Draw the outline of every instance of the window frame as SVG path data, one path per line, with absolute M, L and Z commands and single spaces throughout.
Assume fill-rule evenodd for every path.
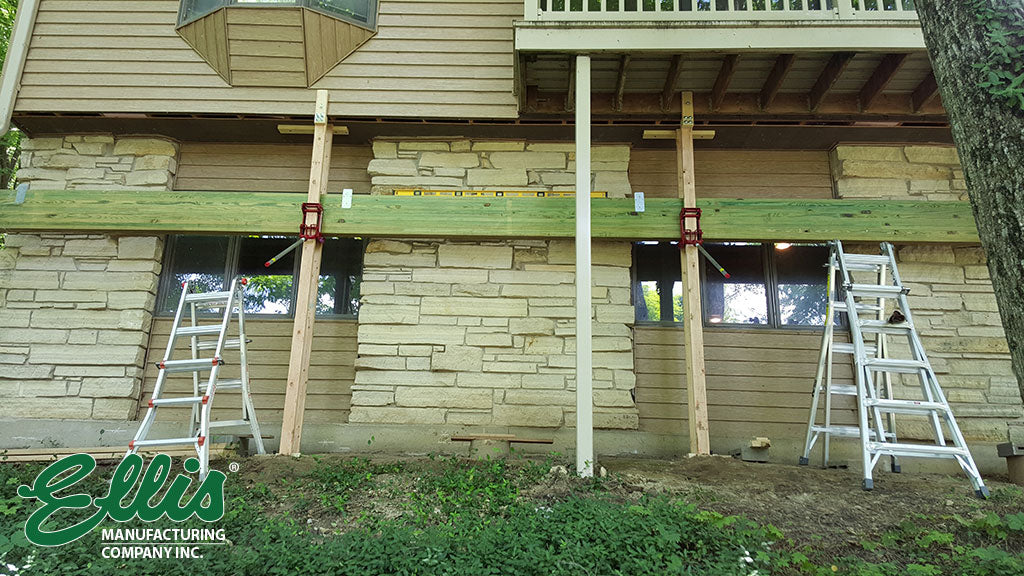
M 767 322 L 763 324 L 742 323 L 710 322 L 706 288 L 708 284 L 707 277 L 708 271 L 705 265 L 700 265 L 701 300 L 702 324 L 704 328 L 738 330 L 744 329 L 755 330 L 814 331 L 822 331 L 825 325 L 781 324 L 780 305 L 778 295 L 778 274 L 774 246 L 787 241 L 777 240 L 746 243 L 756 245 L 761 252 L 766 292 Z M 636 324 L 642 326 L 682 326 L 684 322 L 674 321 L 674 309 L 670 307 L 673 312 L 671 319 L 649 320 L 635 320 Z M 673 283 L 678 280 L 668 274 L 669 266 L 659 266 L 660 273 L 658 281 L 660 287 L 662 281 L 667 282 L 670 294 Z M 639 267 L 636 256 L 636 248 L 645 245 L 634 241 L 633 277 L 631 282 L 637 287 L 642 281 L 639 276 Z M 661 295 L 662 310 L 664 310 L 665 296 Z M 632 290 L 634 298 L 643 291 Z M 822 268 L 822 277 L 827 276 L 826 268 Z M 793 242 L 793 244 L 816 244 L 804 242 Z M 677 247 L 679 244 L 668 244 Z
M 177 282 L 173 277 L 172 271 L 179 255 L 175 249 L 179 236 L 192 236 L 189 234 L 169 234 L 165 243 L 160 276 L 158 284 L 154 316 L 162 318 L 173 317 L 175 312 L 162 310 L 162 304 L 173 284 Z M 225 281 L 237 277 L 242 243 L 247 235 L 211 235 L 212 237 L 229 239 L 225 257 L 224 275 Z M 301 258 L 301 248 L 296 250 L 291 273 L 293 278 L 289 298 L 289 310 L 286 314 L 246 313 L 246 318 L 267 319 L 293 319 L 295 314 L 295 301 L 297 297 L 298 282 L 293 280 L 299 277 Z M 353 320 L 358 317 L 358 311 L 346 314 L 330 313 L 317 314 L 317 319 Z M 360 248 L 360 263 L 357 276 L 362 277 L 362 255 L 365 250 L 365 242 L 358 239 L 348 239 L 357 241 Z M 344 286 L 345 298 L 351 298 L 351 285 L 348 283 Z M 208 316 L 220 315 L 200 310 L 199 315 Z M 297 237 L 281 236 L 290 240 L 297 240 Z
M 316 6 L 316 0 L 293 0 L 265 1 L 215 0 L 216 6 L 204 12 L 186 13 L 186 0 L 178 0 L 179 3 L 176 28 L 180 28 L 199 20 L 219 10 L 230 7 L 247 8 L 304 8 L 315 12 L 372 32 L 376 32 L 378 28 L 379 10 L 380 0 L 367 0 L 368 5 L 367 21 L 364 23 L 335 12 Z

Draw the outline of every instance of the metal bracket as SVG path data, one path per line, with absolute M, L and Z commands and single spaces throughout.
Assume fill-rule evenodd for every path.
M 321 230 L 322 220 L 324 209 L 322 203 L 302 203 L 301 207 L 302 211 L 302 221 L 300 224 L 299 236 L 304 240 L 316 240 L 323 243 L 323 238 Z M 308 224 L 308 216 L 312 214 L 315 218 L 314 224 Z
M 703 233 L 700 226 L 701 208 L 684 208 L 680 212 L 680 231 L 681 235 L 680 242 L 681 247 L 689 245 L 698 246 L 703 243 Z M 693 218 L 693 228 L 687 228 L 689 218 Z

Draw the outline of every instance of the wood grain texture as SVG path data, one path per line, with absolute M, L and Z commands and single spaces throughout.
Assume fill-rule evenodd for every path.
M 375 32 L 326 16 L 310 10 L 304 10 L 304 21 L 307 85 L 313 85 L 367 41 L 374 36 Z
M 100 191 L 32 191 L 22 204 L 15 204 L 15 192 L 0 193 L 0 230 L 15 231 L 199 233 L 296 234 L 299 205 L 304 195 L 268 192 Z M 903 243 L 978 243 L 978 235 L 968 202 L 859 200 L 699 199 L 696 205 L 703 209 L 702 224 L 705 240 L 757 241 L 762 240 L 824 241 L 839 238 L 849 241 L 897 241 Z M 353 198 L 352 209 L 342 210 L 338 200 L 325 203 L 324 234 L 334 236 L 426 237 L 441 238 L 570 238 L 574 236 L 574 198 L 433 198 L 359 195 Z M 633 199 L 592 199 L 593 237 L 611 239 L 678 240 L 681 200 L 652 198 L 646 201 L 646 212 L 633 216 Z

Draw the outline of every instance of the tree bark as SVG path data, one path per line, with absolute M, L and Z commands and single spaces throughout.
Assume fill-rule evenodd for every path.
M 982 84 L 987 76 L 974 65 L 988 60 L 990 47 L 983 24 L 978 23 L 975 3 L 962 0 L 917 0 L 916 5 L 943 104 L 949 115 L 953 135 L 964 171 L 970 198 L 982 245 L 988 257 L 988 265 L 1019 388 L 1024 398 L 1024 112 L 1016 104 L 992 95 Z M 999 0 L 984 0 L 984 5 L 1005 13 L 1011 13 L 1011 6 Z M 1020 12 L 1016 12 L 1014 28 L 1024 27 Z

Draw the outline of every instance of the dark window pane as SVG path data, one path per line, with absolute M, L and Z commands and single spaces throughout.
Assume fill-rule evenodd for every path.
M 188 281 L 192 292 L 202 292 L 222 290 L 228 249 L 228 238 L 209 236 L 176 236 L 171 243 L 170 264 L 172 268 L 169 272 L 171 280 L 167 282 L 164 296 L 158 311 L 172 313 L 176 311 L 180 299 L 182 282 Z
M 673 282 L 677 284 L 680 277 L 680 254 L 677 245 L 668 243 L 642 242 L 634 245 L 634 260 L 636 272 L 633 289 L 633 299 L 636 312 L 636 320 L 640 322 L 666 322 L 681 321 L 681 316 L 672 311 L 681 304 L 675 299 Z
M 361 275 L 363 245 L 359 240 L 330 238 L 325 241 L 319 283 L 319 289 L 316 313 L 320 315 L 354 315 L 358 312 L 359 286 Z
M 293 243 L 297 238 L 273 237 L 245 237 L 240 239 L 239 256 L 237 271 L 238 275 L 250 279 L 245 291 L 245 313 L 250 314 L 289 314 L 293 300 L 294 264 L 298 250 L 294 250 L 270 267 L 265 267 L 265 262 Z
M 768 307 L 762 246 L 754 244 L 710 244 L 705 247 L 730 274 L 730 278 L 726 278 L 705 260 L 704 306 L 708 323 L 715 324 L 719 323 L 732 324 L 768 324 Z
M 774 244 L 777 281 L 777 294 L 781 325 L 821 326 L 824 322 L 826 303 L 826 265 L 828 258 L 828 248 L 824 246 L 804 245 Z

